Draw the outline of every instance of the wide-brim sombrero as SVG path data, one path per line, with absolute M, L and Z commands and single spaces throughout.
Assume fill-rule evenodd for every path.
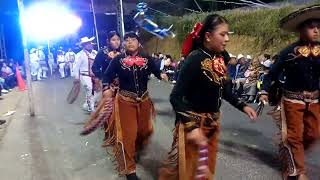
M 290 14 L 283 18 L 280 22 L 280 27 L 285 30 L 288 31 L 295 32 L 298 30 L 298 26 L 302 23 L 310 19 L 320 19 L 320 4 L 316 4 L 318 5 L 315 5 L 303 8 L 296 11 Z
M 95 44 L 91 41 L 95 40 L 95 37 L 87 38 L 89 37 L 84 37 L 80 39 L 80 43 L 79 41 L 76 45 L 80 46 L 86 43 L 92 42 L 90 43 Z

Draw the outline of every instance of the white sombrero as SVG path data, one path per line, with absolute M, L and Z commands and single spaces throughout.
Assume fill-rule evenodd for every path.
M 283 18 L 280 22 L 280 27 L 285 30 L 293 32 L 296 32 L 299 25 L 307 20 L 312 19 L 319 19 L 320 21 L 320 4 L 316 5 L 315 5 L 300 9 L 294 12 Z
M 95 37 L 87 38 L 89 37 L 85 37 L 81 38 L 79 43 L 76 44 L 81 46 L 83 44 L 91 42 L 95 39 Z

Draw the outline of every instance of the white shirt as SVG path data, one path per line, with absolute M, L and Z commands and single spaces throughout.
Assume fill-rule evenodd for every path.
M 67 52 L 65 55 L 65 60 L 68 62 L 74 62 L 75 61 L 75 57 L 76 55 L 72 50 L 71 52 Z
M 78 79 L 80 78 L 80 74 L 85 74 L 89 75 L 91 70 L 91 67 L 89 67 L 89 61 L 88 57 L 89 55 L 90 59 L 95 59 L 96 55 L 97 55 L 97 51 L 94 50 L 93 49 L 91 53 L 88 52 L 89 51 L 83 50 L 76 54 L 76 59 L 74 69 L 74 76 L 77 80 Z M 88 53 L 88 55 L 86 54 Z M 92 67 L 92 64 L 91 65 Z
M 52 53 L 50 52 L 48 56 L 48 63 L 50 64 L 54 64 L 54 58 Z
M 43 51 L 42 50 L 38 50 L 38 56 L 40 61 L 45 61 L 45 55 Z
M 65 59 L 64 55 L 57 55 L 57 60 L 58 64 L 61 63 L 65 63 Z
M 38 53 L 31 53 L 30 56 L 30 63 L 39 63 L 39 59 L 40 60 L 37 54 Z

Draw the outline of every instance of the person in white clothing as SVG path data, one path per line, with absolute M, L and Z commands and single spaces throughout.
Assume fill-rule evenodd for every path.
M 37 49 L 33 48 L 30 51 L 30 68 L 32 80 L 41 80 L 41 70 L 39 61 L 40 61 L 37 51 Z
M 43 47 L 41 46 L 39 47 L 37 53 L 38 51 L 39 62 L 41 70 L 41 78 L 45 78 L 43 79 L 47 78 L 47 73 L 48 69 L 46 60 L 45 53 L 43 51 Z
M 63 79 L 61 78 L 65 78 L 65 66 L 66 62 L 65 61 L 65 57 L 63 53 L 63 51 L 59 50 L 58 51 L 57 57 L 57 61 L 59 68 L 60 78 Z
M 96 38 L 92 37 L 93 38 L 83 37 L 85 38 L 81 38 L 81 40 L 79 44 L 82 48 L 82 49 L 78 54 L 77 52 L 76 59 L 74 69 L 74 77 L 76 82 L 80 81 L 82 85 L 83 85 L 85 90 L 86 98 L 85 102 L 83 106 L 84 110 L 91 112 L 95 111 L 95 102 L 96 102 L 98 98 L 97 99 L 98 94 L 95 88 L 94 81 L 94 75 L 91 69 L 93 63 L 96 55 L 97 55 L 97 51 L 93 50 L 93 45 L 92 41 Z
M 74 76 L 73 70 L 74 68 L 75 58 L 76 54 L 73 52 L 71 48 L 69 48 L 67 53 L 65 54 L 66 66 L 66 70 L 68 74 L 68 75 L 73 76 Z
M 50 74 L 52 77 L 54 70 L 55 65 L 54 61 L 54 57 L 52 53 L 53 52 L 49 52 L 48 57 L 48 63 L 50 70 Z

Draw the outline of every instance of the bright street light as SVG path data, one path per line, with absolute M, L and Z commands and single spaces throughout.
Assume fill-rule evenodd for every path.
M 82 24 L 81 19 L 73 14 L 65 7 L 60 4 L 56 4 L 48 2 L 42 3 L 37 3 L 26 8 L 21 18 L 22 24 L 22 30 L 24 34 L 28 40 L 37 41 L 49 40 L 58 39 L 71 34 L 75 32 L 80 28 Z
M 19 11 L 20 19 L 20 23 L 22 35 L 24 50 L 24 60 L 25 64 L 27 81 L 28 93 L 29 106 L 30 116 L 35 116 L 35 107 L 33 97 L 33 93 L 31 80 L 30 67 L 30 62 L 28 50 L 28 42 L 33 41 L 35 42 L 40 41 L 47 41 L 48 45 L 48 51 L 50 51 L 49 42 L 51 40 L 58 39 L 71 34 L 75 32 L 80 28 L 82 24 L 81 19 L 71 13 L 68 9 L 64 7 L 60 4 L 56 4 L 48 2 L 37 3 L 25 9 L 24 6 L 23 0 L 17 0 Z

